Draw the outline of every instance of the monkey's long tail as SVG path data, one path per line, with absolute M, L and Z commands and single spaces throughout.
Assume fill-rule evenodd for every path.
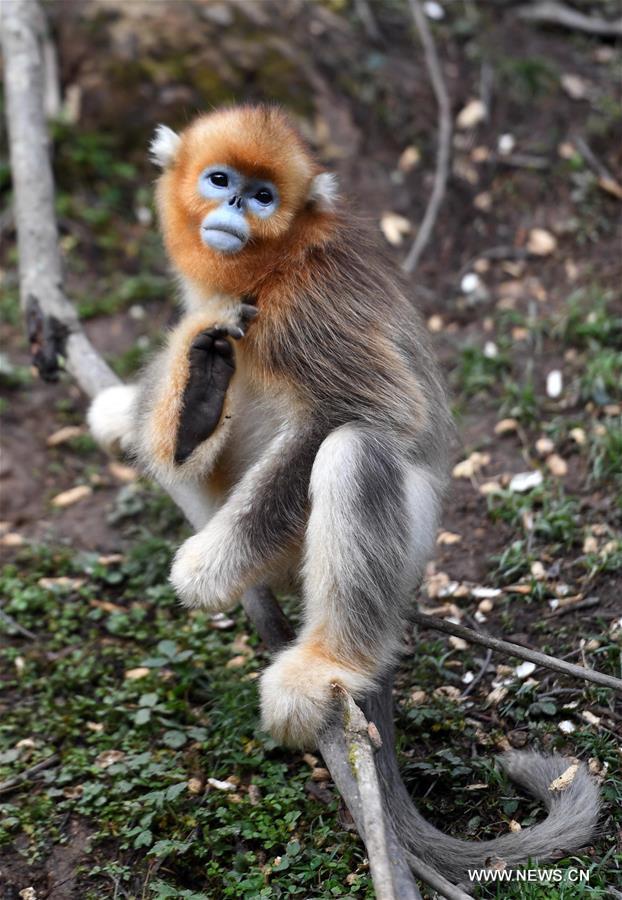
M 548 811 L 547 819 L 537 825 L 487 841 L 466 841 L 448 836 L 426 821 L 413 803 L 400 776 L 394 751 L 392 703 L 385 693 L 369 701 L 367 713 L 379 728 L 384 744 L 377 756 L 386 807 L 398 837 L 405 848 L 455 882 L 468 881 L 468 870 L 489 868 L 497 858 L 504 861 L 510 867 L 531 859 L 547 860 L 555 850 L 571 851 L 586 845 L 590 840 L 596 827 L 600 804 L 598 787 L 582 763 L 570 783 L 564 790 L 550 791 L 550 784 L 569 768 L 573 761 L 558 755 L 547 756 L 534 752 L 511 751 L 500 756 L 500 763 L 511 778 L 544 803 Z

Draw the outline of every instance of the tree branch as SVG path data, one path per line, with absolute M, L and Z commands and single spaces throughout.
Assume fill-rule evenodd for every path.
M 622 693 L 622 680 L 591 669 L 569 663 L 561 659 L 482 633 L 461 625 L 441 619 L 416 611 L 411 615 L 414 622 L 422 627 L 431 629 L 462 638 L 470 643 L 478 644 L 503 653 L 512 656 L 533 662 L 537 665 L 568 675 L 610 688 L 617 692 Z
M 559 25 L 571 30 L 576 30 L 595 35 L 610 37 L 622 37 L 622 19 L 610 21 L 598 16 L 588 16 L 572 8 L 556 2 L 549 2 L 545 0 L 545 2 L 519 7 L 516 14 L 522 19 L 549 24 Z
M 424 216 L 412 246 L 402 265 L 405 271 L 412 274 L 417 267 L 420 258 L 431 237 L 445 194 L 449 172 L 452 126 L 450 103 L 434 42 L 425 14 L 418 0 L 408 0 L 412 16 L 423 46 L 425 62 L 438 105 L 438 139 L 436 168 L 433 187 Z

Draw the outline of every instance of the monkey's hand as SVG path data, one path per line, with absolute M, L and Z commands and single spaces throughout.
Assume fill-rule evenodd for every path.
M 140 422 L 138 451 L 143 464 L 165 482 L 186 478 L 200 477 L 208 472 L 227 439 L 230 414 L 228 392 L 236 368 L 233 342 L 243 338 L 247 327 L 257 313 L 256 308 L 247 303 L 240 303 L 216 313 L 199 312 L 185 317 L 170 335 L 166 347 L 155 359 L 142 379 L 138 405 Z
M 359 699 L 373 687 L 373 679 L 370 674 L 335 658 L 323 649 L 317 642 L 307 643 L 300 641 L 277 655 L 273 663 L 265 670 L 260 683 L 262 725 L 280 744 L 307 749 L 317 749 L 319 736 L 337 711 L 334 685 L 339 685 Z
M 240 339 L 244 333 L 238 326 L 214 325 L 198 334 L 192 342 L 188 355 L 189 373 L 182 400 L 181 413 L 179 419 L 174 460 L 176 464 L 183 464 L 196 448 L 211 436 L 221 419 L 227 390 L 235 369 L 235 364 L 233 348 L 228 338 Z
M 211 436 L 221 419 L 228 387 L 235 370 L 234 352 L 229 337 L 238 340 L 244 337 L 246 327 L 257 314 L 257 308 L 243 302 L 237 311 L 239 324 L 215 324 L 200 332 L 192 341 L 188 355 L 189 373 L 182 401 L 174 460 L 176 464 L 183 464 L 197 447 Z

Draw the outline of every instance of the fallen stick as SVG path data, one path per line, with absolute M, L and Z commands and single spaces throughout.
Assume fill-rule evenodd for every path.
M 26 769 L 14 776 L 0 783 L 0 794 L 6 793 L 21 785 L 29 781 L 40 772 L 56 764 L 59 760 L 59 756 L 55 754 L 46 759 Z
M 595 35 L 610 37 L 622 37 L 622 19 L 610 21 L 598 16 L 585 15 L 577 10 L 556 2 L 542 2 L 527 6 L 519 7 L 516 13 L 521 19 L 548 24 L 556 24 L 571 30 L 576 30 Z
M 424 216 L 412 246 L 402 264 L 404 270 L 411 275 L 416 269 L 420 258 L 431 237 L 444 197 L 449 174 L 452 128 L 450 103 L 435 45 L 425 14 L 418 0 L 409 0 L 409 7 L 423 46 L 425 63 L 438 105 L 438 138 L 436 167 L 433 187 Z
M 481 633 L 470 628 L 416 611 L 412 615 L 413 621 L 421 627 L 428 628 L 451 635 L 461 637 L 470 643 L 478 644 L 503 653 L 512 656 L 533 662 L 537 665 L 597 684 L 608 687 L 622 694 L 622 680 L 591 669 L 585 668 L 528 648 Z

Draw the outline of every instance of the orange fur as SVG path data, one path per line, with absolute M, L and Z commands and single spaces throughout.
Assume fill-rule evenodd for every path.
M 334 216 L 306 206 L 312 179 L 320 171 L 285 115 L 275 107 L 241 107 L 221 111 L 200 117 L 181 133 L 181 143 L 173 165 L 160 178 L 157 190 L 157 202 L 167 251 L 180 272 L 205 292 L 221 292 L 236 296 L 260 294 L 272 275 L 302 264 L 310 248 L 327 240 L 333 228 Z M 201 241 L 199 231 L 202 218 L 218 204 L 198 195 L 197 185 L 200 174 L 207 166 L 220 163 L 231 165 L 250 177 L 267 177 L 276 184 L 280 199 L 278 210 L 267 221 L 250 215 L 251 242 L 239 256 L 229 257 L 209 249 Z

